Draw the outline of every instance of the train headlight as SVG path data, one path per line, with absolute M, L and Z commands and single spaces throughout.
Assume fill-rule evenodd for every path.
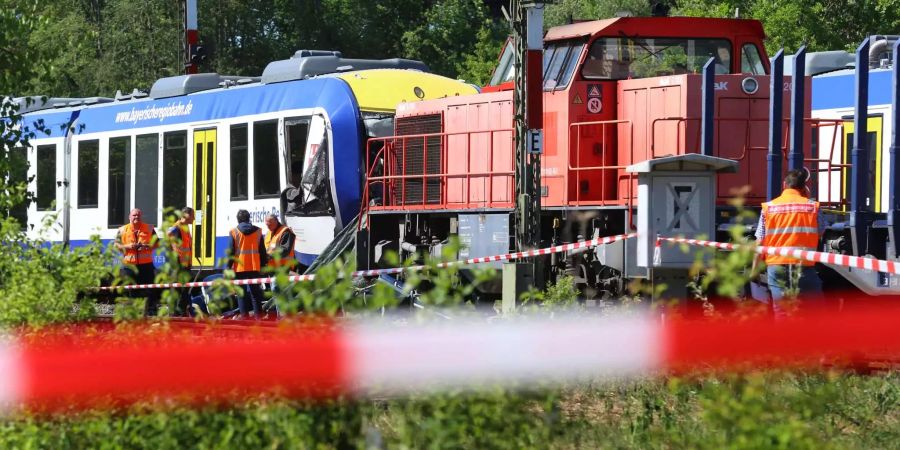
M 742 89 L 744 93 L 750 95 L 754 94 L 758 91 L 759 87 L 758 80 L 749 77 L 742 80 L 741 85 Z

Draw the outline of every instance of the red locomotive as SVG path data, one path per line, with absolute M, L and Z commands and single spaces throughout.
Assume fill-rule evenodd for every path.
M 728 222 L 728 202 L 736 188 L 747 186 L 746 203 L 757 206 L 767 197 L 765 180 L 769 113 L 769 60 L 764 50 L 762 25 L 756 20 L 653 17 L 628 17 L 571 24 L 550 29 L 545 36 L 543 63 L 543 119 L 544 145 L 541 166 L 542 246 L 623 233 L 635 224 L 636 179 L 624 169 L 631 164 L 658 157 L 700 152 L 701 140 L 701 69 L 710 58 L 716 59 L 713 155 L 739 161 L 739 171 L 718 176 L 717 222 Z M 467 245 L 461 258 L 503 253 L 511 249 L 514 194 L 513 47 L 507 45 L 490 84 L 480 94 L 401 104 L 395 118 L 395 136 L 370 140 L 367 164 L 366 209 L 358 247 L 361 266 L 375 268 L 387 249 L 402 252 L 434 250 L 455 234 Z M 552 259 L 549 269 L 574 275 L 581 285 L 614 294 L 620 293 L 625 278 L 641 275 L 628 260 L 628 243 L 585 254 Z M 789 118 L 789 95 L 784 95 L 784 119 Z

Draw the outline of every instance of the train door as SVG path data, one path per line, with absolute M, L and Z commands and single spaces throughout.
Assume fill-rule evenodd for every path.
M 199 260 L 201 267 L 212 267 L 215 263 L 215 240 L 216 170 L 216 129 L 211 129 L 194 131 L 193 170 L 193 190 L 192 203 L 195 210 L 195 218 L 193 238 L 193 252 L 195 260 Z
M 883 156 L 882 147 L 882 136 L 883 116 L 879 115 L 870 115 L 867 120 L 867 142 L 869 153 L 869 161 L 867 166 L 869 195 L 865 201 L 865 207 L 874 212 L 883 212 L 881 200 L 882 167 Z M 850 164 L 852 160 L 851 152 L 853 147 L 854 127 L 853 116 L 843 117 L 843 144 L 842 164 Z M 843 175 L 843 185 L 842 189 L 843 197 L 849 199 L 851 191 L 851 170 L 845 167 Z

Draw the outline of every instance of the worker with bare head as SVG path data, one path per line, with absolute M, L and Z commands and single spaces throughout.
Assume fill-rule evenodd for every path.
M 756 232 L 757 241 L 762 245 L 772 247 L 786 247 L 813 251 L 817 250 L 823 222 L 820 217 L 821 211 L 817 201 L 811 197 L 808 186 L 809 172 L 802 170 L 790 170 L 783 180 L 783 191 L 780 196 L 762 204 L 761 212 Z M 812 262 L 778 254 L 768 254 L 763 257 L 766 264 L 766 277 L 775 316 L 783 316 L 784 312 L 779 303 L 782 299 L 799 294 L 802 299 L 822 299 L 822 283 Z
M 266 251 L 269 257 L 268 266 L 274 268 L 286 266 L 290 269 L 297 265 L 294 256 L 294 246 L 296 238 L 291 228 L 281 223 L 277 214 L 267 214 L 265 221 L 266 226 L 269 230 L 265 237 L 265 242 Z
M 158 245 L 158 239 L 154 227 L 143 221 L 143 212 L 136 208 L 130 211 L 128 223 L 119 228 L 115 242 L 116 248 L 123 254 L 122 261 L 124 265 L 122 272 L 123 277 L 133 280 L 136 284 L 152 284 L 155 280 L 156 272 L 153 262 L 153 253 Z M 159 291 L 155 289 L 149 289 L 142 292 L 128 291 L 135 296 L 146 297 L 144 316 L 154 316 L 158 313 L 159 297 Z

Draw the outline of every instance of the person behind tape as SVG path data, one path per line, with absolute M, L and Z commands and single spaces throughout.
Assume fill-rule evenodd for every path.
M 274 214 L 267 214 L 265 221 L 265 225 L 269 231 L 265 236 L 264 242 L 268 258 L 268 267 L 275 268 L 286 266 L 292 270 L 297 264 L 294 254 L 294 250 L 295 236 L 291 228 L 281 223 L 278 216 Z
M 251 224 L 250 213 L 246 210 L 241 209 L 237 213 L 238 226 L 230 231 L 230 244 L 228 248 L 228 255 L 233 258 L 233 269 L 236 275 L 236 279 L 262 278 L 261 269 L 267 264 L 267 255 L 265 249 L 262 232 L 260 228 Z M 263 292 L 260 284 L 251 284 L 246 286 L 244 296 L 238 300 L 241 316 L 248 317 L 247 304 L 249 300 L 258 319 L 262 314 Z
M 784 178 L 782 195 L 768 202 L 763 203 L 756 235 L 757 242 L 764 246 L 779 247 L 789 247 L 806 250 L 816 251 L 823 223 L 818 202 L 809 198 L 810 194 L 806 184 L 808 173 L 801 170 L 791 170 Z M 818 297 L 822 296 L 822 284 L 812 262 L 779 255 L 765 255 L 767 281 L 776 315 L 781 316 L 783 312 L 777 303 L 785 297 L 788 290 L 798 292 L 800 298 Z
M 122 276 L 133 279 L 136 284 L 151 284 L 155 282 L 156 271 L 153 262 L 153 253 L 159 244 L 154 227 L 142 221 L 142 211 L 138 209 L 132 209 L 129 215 L 129 223 L 119 228 L 115 242 L 116 248 L 123 254 L 122 261 L 124 265 L 122 269 Z M 158 289 L 147 289 L 138 291 L 134 290 L 129 291 L 130 296 L 146 297 L 144 316 L 155 316 L 158 312 L 160 293 Z
M 177 264 L 180 269 L 190 272 L 192 267 L 192 236 L 189 229 L 194 222 L 194 210 L 189 207 L 184 207 L 181 211 L 181 216 L 172 227 L 170 227 L 167 233 L 173 254 L 177 255 Z M 176 308 L 176 315 L 189 315 L 190 299 L 190 288 L 182 288 L 179 303 Z

